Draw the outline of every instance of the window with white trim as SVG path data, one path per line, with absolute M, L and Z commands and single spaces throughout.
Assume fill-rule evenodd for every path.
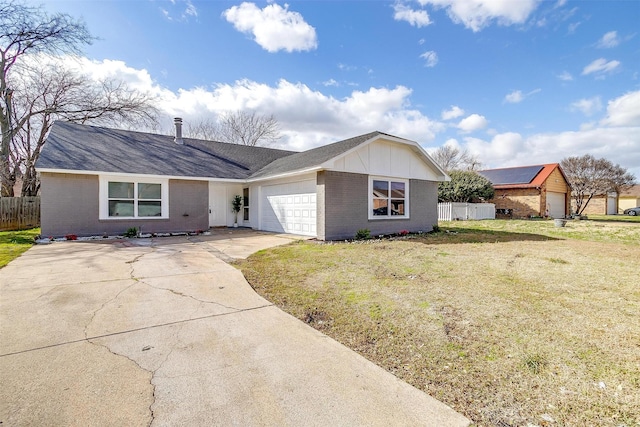
M 409 184 L 408 180 L 396 179 L 390 179 L 375 177 L 371 177 L 369 184 L 370 189 L 369 208 L 369 219 L 399 218 L 405 218 L 409 217 L 408 202 L 408 192 Z
M 135 180 L 130 178 L 100 177 L 100 219 L 132 218 L 149 219 L 168 217 L 168 179 L 145 179 Z
M 243 188 L 243 221 L 249 221 L 249 188 Z

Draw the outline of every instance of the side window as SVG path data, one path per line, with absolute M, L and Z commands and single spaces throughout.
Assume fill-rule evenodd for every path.
M 245 221 L 249 221 L 249 189 L 244 187 L 243 192 L 243 220 Z

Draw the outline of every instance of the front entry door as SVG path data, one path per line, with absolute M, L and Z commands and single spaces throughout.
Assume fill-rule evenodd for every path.
M 227 209 L 224 209 L 227 205 L 226 189 L 224 185 L 209 183 L 209 227 L 223 226 L 227 226 Z

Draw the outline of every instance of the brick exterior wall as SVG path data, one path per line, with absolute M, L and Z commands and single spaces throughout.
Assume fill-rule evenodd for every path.
M 41 223 L 42 235 L 58 237 L 70 234 L 81 236 L 111 234 L 121 234 L 131 227 L 141 228 L 142 232 L 178 232 L 208 229 L 208 183 L 204 181 L 169 180 L 169 219 L 119 219 L 99 220 L 99 178 L 95 175 L 41 173 Z
M 496 215 L 497 218 L 511 217 L 514 218 L 524 218 L 532 216 L 541 216 L 541 203 L 540 190 L 533 188 L 528 189 L 519 189 L 497 190 L 496 189 L 494 199 L 487 202 L 495 204 L 497 214 Z M 506 215 L 498 212 L 501 210 L 510 210 L 512 214 Z
M 423 180 L 409 180 L 409 207 L 410 219 L 384 219 L 368 220 L 369 179 L 368 175 L 340 172 L 322 171 L 317 174 L 317 237 L 321 240 L 333 240 L 352 239 L 359 229 L 369 229 L 372 235 L 397 233 L 402 230 L 407 230 L 413 232 L 422 231 L 427 232 L 432 230 L 432 226 L 437 224 L 437 183 Z
M 588 214 L 597 215 L 595 214 L 603 215 L 607 215 L 607 196 L 594 196 L 589 202 L 585 209 L 582 213 L 582 215 L 590 215 Z M 576 210 L 576 204 L 575 199 L 572 199 L 572 211 L 575 212 Z

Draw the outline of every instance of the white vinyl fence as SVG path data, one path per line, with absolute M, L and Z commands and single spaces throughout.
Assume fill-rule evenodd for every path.
M 438 203 L 438 221 L 465 220 L 495 219 L 495 205 L 488 203 L 460 203 L 448 202 L 446 203 Z

